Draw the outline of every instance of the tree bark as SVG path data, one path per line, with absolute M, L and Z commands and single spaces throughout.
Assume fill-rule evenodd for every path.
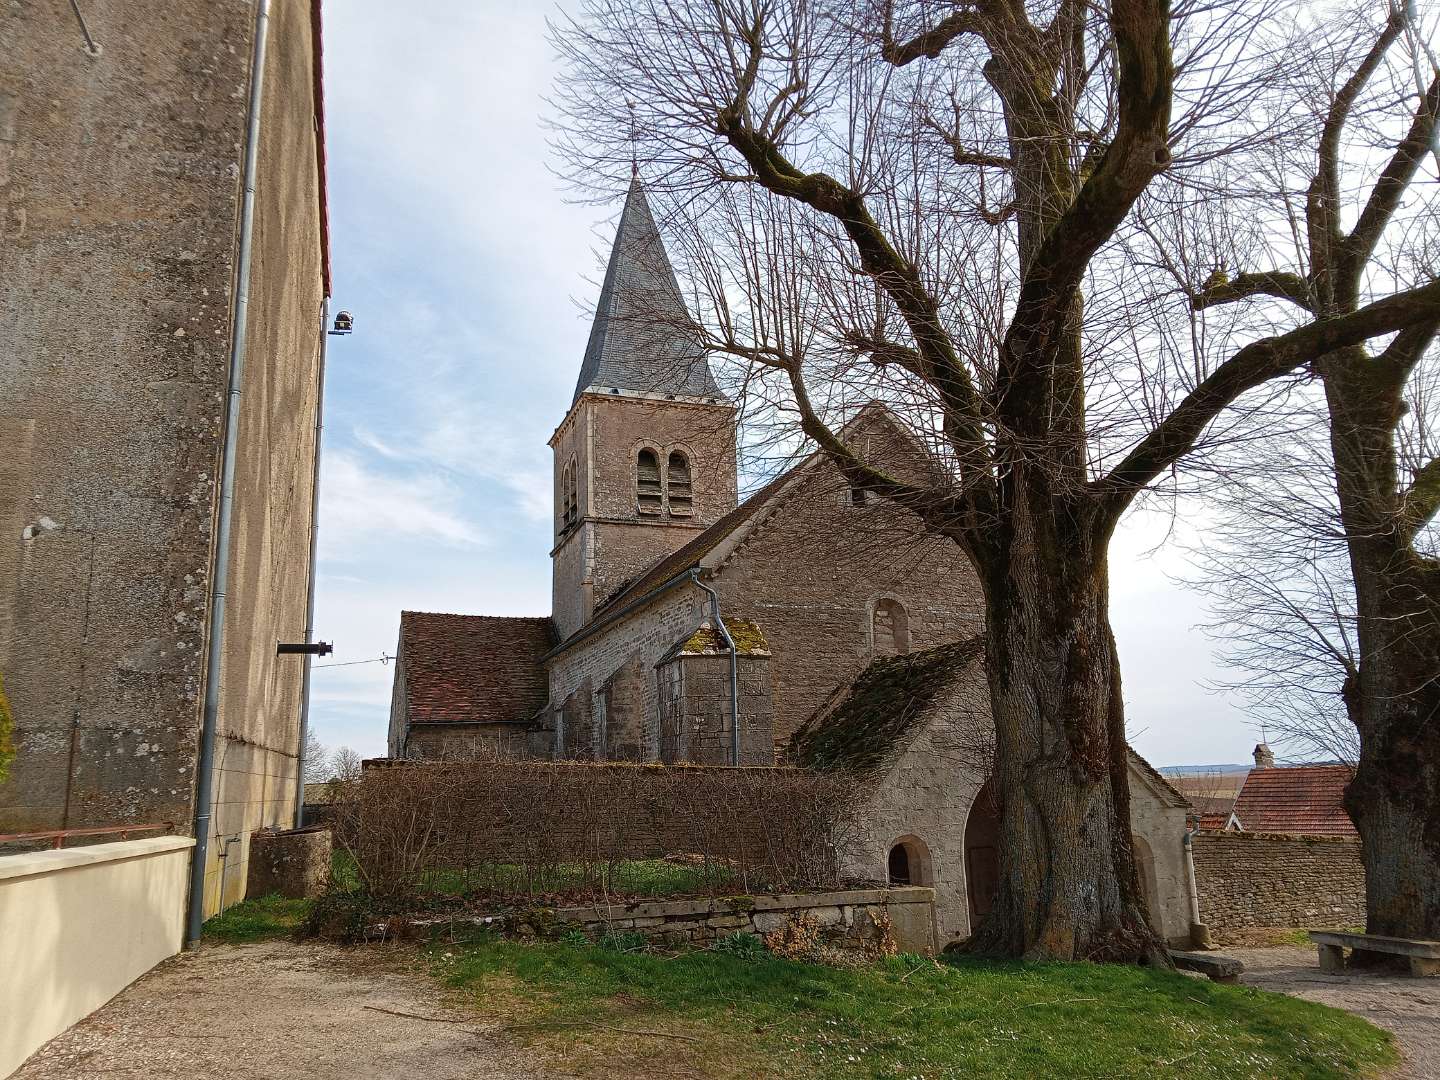
M 1321 365 L 1330 415 L 1337 492 L 1357 598 L 1359 668 L 1343 689 L 1347 712 L 1361 735 L 1361 752 L 1355 775 L 1345 794 L 1345 807 L 1360 833 L 1366 874 L 1367 932 L 1380 935 L 1440 939 L 1440 564 L 1414 550 L 1399 500 L 1394 435 L 1402 410 L 1406 367 L 1355 349 L 1330 355 Z
M 997 742 L 995 781 L 1000 811 L 1001 836 L 998 892 L 990 912 L 967 945 L 973 952 L 1030 958 L 1141 961 L 1169 965 L 1164 945 L 1153 930 L 1138 877 L 1131 838 L 1128 763 L 1118 658 L 1108 616 L 1108 573 L 1105 552 L 1109 532 L 1090 514 L 1075 510 L 1038 521 L 1033 514 L 1016 514 L 1017 528 L 1007 552 L 986 574 L 988 675 Z

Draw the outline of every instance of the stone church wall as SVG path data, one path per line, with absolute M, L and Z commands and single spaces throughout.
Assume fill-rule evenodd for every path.
M 681 656 L 659 667 L 658 676 L 661 689 L 659 759 L 665 763 L 686 762 L 711 765 L 729 765 L 732 756 L 730 666 L 727 653 Z M 769 655 L 741 655 L 736 660 L 741 730 L 741 765 L 761 766 L 774 764 L 773 713 Z
M 840 688 L 849 684 L 875 656 L 871 619 L 877 600 L 898 600 L 905 612 L 910 652 L 967 638 L 982 628 L 983 606 L 979 586 L 961 552 L 951 541 L 925 536 L 907 513 L 887 504 L 851 505 L 849 489 L 829 464 L 822 464 L 778 510 L 758 526 L 714 581 L 726 617 L 752 620 L 760 627 L 772 652 L 776 747 L 783 747 L 793 733 Z
M 688 583 L 660 597 L 655 602 L 579 642 L 553 660 L 549 671 L 551 704 L 559 706 L 570 722 L 563 739 L 565 757 L 594 757 L 596 745 L 592 718 L 597 688 L 603 688 L 628 664 L 636 664 L 647 676 L 629 683 L 634 696 L 630 699 L 642 720 L 639 734 L 643 747 L 642 760 L 659 760 L 659 705 L 653 667 L 676 643 L 691 635 L 705 617 L 704 594 Z M 633 743 L 633 734 L 626 730 L 625 738 Z
M 1193 853 L 1198 890 L 1201 921 L 1215 931 L 1265 927 L 1345 927 L 1365 924 L 1365 876 L 1358 839 L 1261 833 L 1201 831 L 1193 837 Z

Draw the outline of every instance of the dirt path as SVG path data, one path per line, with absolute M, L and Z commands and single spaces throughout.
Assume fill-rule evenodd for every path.
M 434 983 L 410 967 L 413 953 L 378 950 L 348 951 L 321 944 L 272 942 L 237 946 L 215 945 L 166 961 L 104 1007 L 42 1048 L 14 1075 L 13 1080 L 177 1077 L 198 1080 L 555 1080 L 556 1074 L 545 1072 L 490 1025 L 448 1008 Z
M 1268 990 L 1289 993 L 1351 1011 L 1394 1033 L 1406 1064 L 1396 1076 L 1419 1080 L 1440 1080 L 1440 979 L 1367 974 L 1327 975 L 1320 972 L 1315 948 L 1280 947 L 1259 949 L 1223 949 L 1224 954 L 1234 956 L 1246 964 L 1242 982 Z

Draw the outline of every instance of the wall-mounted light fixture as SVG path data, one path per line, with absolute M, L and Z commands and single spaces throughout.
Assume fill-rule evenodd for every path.
M 327 332 L 331 335 L 347 335 L 353 331 L 354 316 L 348 311 L 341 310 L 336 315 L 333 321 L 333 328 Z

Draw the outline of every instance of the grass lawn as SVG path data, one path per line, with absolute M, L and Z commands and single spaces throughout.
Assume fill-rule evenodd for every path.
M 1355 1016 L 1298 999 L 1131 967 L 1081 964 L 1022 965 L 947 958 L 940 963 L 903 956 L 873 967 L 843 970 L 760 956 L 714 951 L 669 956 L 566 942 L 531 944 L 485 936 L 472 942 L 432 947 L 439 975 L 483 1014 L 516 1017 L 506 1030 L 580 1075 L 827 1078 L 1116 1078 L 1120 1077 L 1253 1078 L 1341 1078 L 1373 1075 L 1397 1060 L 1389 1036 Z

